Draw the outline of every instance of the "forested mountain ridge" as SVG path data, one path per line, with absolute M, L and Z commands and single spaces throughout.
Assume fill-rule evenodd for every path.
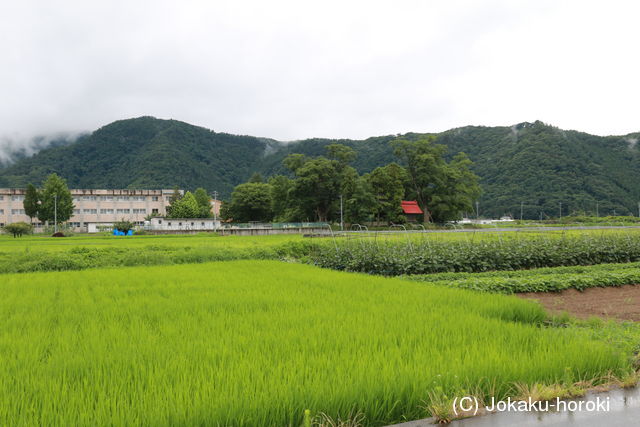
M 182 188 L 192 189 L 201 186 L 228 194 L 234 186 L 252 174 L 257 160 L 263 157 L 269 147 L 278 147 L 279 143 L 269 139 L 220 133 L 174 120 L 162 120 L 151 117 L 116 121 L 80 138 L 72 145 L 45 149 L 29 158 L 23 159 L 10 166 L 0 170 L 0 187 L 24 187 L 28 182 L 39 183 L 51 172 L 55 172 L 66 179 L 71 188 L 171 188 L 176 185 Z
M 340 143 L 354 148 L 358 154 L 353 166 L 361 173 L 396 160 L 389 144 L 397 135 L 374 137 L 363 140 L 310 139 L 287 143 L 269 139 L 220 133 L 178 121 L 143 117 L 111 123 L 69 145 L 47 148 L 32 156 L 0 169 L 0 187 L 23 187 L 30 182 L 39 184 L 48 173 L 55 172 L 67 179 L 71 188 L 169 188 L 176 185 L 189 190 L 201 186 L 227 197 L 235 185 L 245 182 L 255 171 L 267 176 L 286 172 L 281 163 L 288 154 L 299 153 L 313 156 L 326 154 L 324 146 L 333 143 Z M 518 218 L 522 202 L 525 217 L 554 216 L 579 211 L 595 214 L 596 206 L 600 215 L 617 214 L 637 214 L 640 197 L 640 133 L 621 136 L 602 137 L 575 131 L 566 131 L 538 122 L 501 127 L 468 126 L 434 134 L 438 143 L 447 145 L 450 157 L 463 150 L 474 161 L 473 171 L 481 177 L 482 196 L 479 201 L 481 215 L 496 216 L 510 213 Z M 409 133 L 401 136 L 407 139 L 421 138 L 427 134 Z

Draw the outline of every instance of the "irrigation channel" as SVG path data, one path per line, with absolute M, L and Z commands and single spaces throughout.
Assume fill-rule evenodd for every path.
M 615 389 L 610 391 L 597 393 L 588 393 L 584 398 L 566 400 L 560 411 L 555 410 L 555 401 L 550 402 L 549 411 L 508 411 L 492 413 L 453 421 L 448 425 L 452 427 L 499 427 L 525 426 L 543 427 L 556 426 L 599 427 L 605 426 L 616 427 L 623 427 L 640 425 L 640 388 L 636 387 L 629 389 Z M 430 418 L 393 425 L 393 427 L 425 427 L 434 425 L 436 419 Z M 591 411 L 583 408 L 595 408 L 598 402 L 609 410 Z M 569 410 L 582 404 L 583 410 Z

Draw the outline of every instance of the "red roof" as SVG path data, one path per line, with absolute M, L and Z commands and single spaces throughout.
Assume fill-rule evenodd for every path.
M 401 201 L 401 206 L 403 210 L 404 214 L 423 214 L 423 212 L 419 206 L 418 205 L 417 201 Z

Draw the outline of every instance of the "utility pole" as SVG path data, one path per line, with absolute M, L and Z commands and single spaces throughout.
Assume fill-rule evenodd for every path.
M 343 196 L 341 193 L 340 198 L 340 226 L 342 232 L 344 228 L 343 215 Z
M 596 201 L 596 217 L 599 217 L 599 201 Z
M 524 202 L 521 202 L 520 211 L 520 221 L 524 220 L 523 219 L 523 206 Z
M 214 225 L 214 229 L 216 226 L 217 217 L 216 212 L 216 204 L 218 192 L 214 190 L 213 195 L 213 207 Z
M 563 218 L 562 217 L 562 202 L 559 202 L 559 219 Z
M 56 233 L 58 232 L 57 225 L 57 194 L 54 194 L 54 233 Z
M 476 216 L 477 218 L 475 219 L 479 219 L 479 201 L 476 201 Z

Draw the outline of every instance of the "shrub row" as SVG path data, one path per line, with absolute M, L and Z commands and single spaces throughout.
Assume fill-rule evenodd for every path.
M 333 269 L 391 276 L 413 274 L 423 274 L 447 272 L 482 272 L 494 270 L 514 270 L 561 266 L 590 265 L 604 263 L 619 263 L 640 261 L 640 234 L 613 234 L 600 236 L 586 235 L 568 236 L 556 239 L 547 239 L 543 237 L 529 237 L 525 239 L 485 240 L 475 242 L 465 241 L 392 241 L 374 242 L 365 240 L 357 241 L 340 241 L 336 246 L 322 245 L 312 255 L 313 262 L 317 265 Z

